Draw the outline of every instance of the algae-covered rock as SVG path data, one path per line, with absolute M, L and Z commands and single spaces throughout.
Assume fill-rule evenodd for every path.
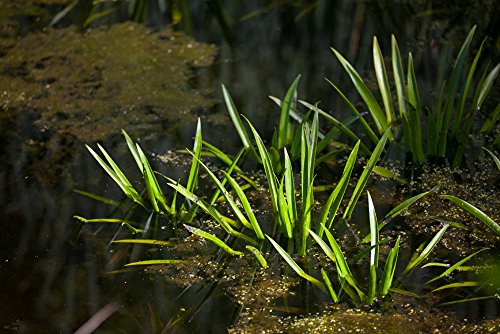
M 3 111 L 32 112 L 38 116 L 34 123 L 42 129 L 70 135 L 85 141 L 104 139 L 123 128 L 143 136 L 167 128 L 171 122 L 194 122 L 197 116 L 195 111 L 201 111 L 211 106 L 214 102 L 206 97 L 206 93 L 192 88 L 190 82 L 194 74 L 193 68 L 207 66 L 211 63 L 215 52 L 215 47 L 195 41 L 190 37 L 169 30 L 149 31 L 146 27 L 130 23 L 125 23 L 105 28 L 87 31 L 82 34 L 71 28 L 45 31 L 28 35 L 20 39 L 0 60 L 0 107 Z

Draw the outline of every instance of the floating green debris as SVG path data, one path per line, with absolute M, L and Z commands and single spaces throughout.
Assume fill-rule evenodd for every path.
M 47 31 L 28 35 L 18 40 L 0 61 L 0 92 L 2 109 L 20 111 L 32 110 L 39 118 L 34 122 L 43 130 L 54 130 L 60 133 L 66 133 L 85 141 L 105 139 L 124 128 L 133 133 L 151 133 L 162 129 L 172 123 L 176 124 L 195 121 L 198 115 L 194 110 L 204 110 L 213 105 L 213 101 L 207 98 L 204 92 L 193 89 L 188 82 L 194 75 L 193 68 L 211 65 L 215 50 L 214 46 L 196 42 L 192 38 L 168 29 L 153 33 L 143 26 L 129 23 L 124 23 L 105 28 L 89 30 L 82 34 L 71 28 Z

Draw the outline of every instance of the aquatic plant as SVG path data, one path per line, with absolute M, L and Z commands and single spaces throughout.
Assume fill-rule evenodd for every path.
M 282 147 L 284 161 L 272 160 L 270 152 L 252 123 L 247 120 L 254 140 L 247 134 L 242 121 L 237 128 L 241 138 L 247 140 L 248 146 L 243 148 L 236 157 L 231 158 L 212 145 L 203 141 L 200 119 L 198 123 L 192 151 L 187 150 L 192 156 L 191 168 L 185 186 L 170 177 L 162 175 L 167 181 L 168 186 L 175 191 L 171 201 L 167 201 L 154 172 L 141 148 L 123 131 L 129 149 L 142 175 L 146 191 L 139 191 L 135 188 L 101 145 L 97 145 L 104 159 L 88 146 L 92 155 L 128 198 L 150 212 L 174 217 L 176 221 L 182 222 L 187 231 L 212 243 L 228 255 L 238 256 L 250 253 L 261 267 L 268 267 L 268 260 L 264 254 L 273 248 L 297 274 L 329 295 L 334 303 L 346 301 L 355 305 L 371 305 L 390 293 L 415 294 L 405 288 L 405 279 L 411 272 L 420 267 L 443 266 L 435 261 L 423 265 L 450 225 L 445 223 L 431 239 L 416 249 L 403 269 L 398 269 L 401 263 L 399 235 L 385 258 L 380 255 L 379 246 L 387 241 L 380 238 L 380 232 L 391 220 L 430 192 L 426 191 L 407 199 L 388 212 L 382 221 L 378 221 L 371 195 L 367 191 L 369 234 L 358 243 L 370 243 L 354 257 L 347 256 L 334 236 L 333 223 L 344 201 L 344 196 L 349 185 L 360 146 L 360 140 L 351 150 L 340 178 L 320 211 L 313 215 L 315 210 L 314 189 L 316 150 L 319 125 L 319 112 L 314 108 L 314 115 L 311 123 L 304 122 L 300 127 L 300 171 L 296 173 L 286 147 Z M 243 175 L 238 165 L 246 152 L 255 152 L 251 155 L 262 164 L 266 176 L 267 188 L 272 211 L 271 219 L 272 235 L 266 234 L 243 188 L 231 174 L 236 171 Z M 357 181 L 347 205 L 343 209 L 341 221 L 348 225 L 355 207 L 382 153 L 390 135 L 389 127 L 377 144 Z M 112 242 L 130 244 L 171 245 L 170 241 L 145 238 L 144 230 L 126 219 L 87 219 L 75 216 L 84 223 L 118 223 L 128 227 L 132 233 L 143 233 L 143 237 L 134 239 L 117 239 Z M 294 258 L 314 253 L 315 242 L 334 265 L 335 271 L 328 266 L 320 268 L 321 280 L 315 277 L 318 273 L 305 271 Z M 478 209 L 454 196 L 442 195 L 485 223 L 498 234 L 498 225 Z M 200 167 L 207 174 L 217 188 L 209 198 L 196 195 Z M 211 153 L 229 166 L 220 179 L 203 161 L 203 150 Z M 425 285 L 434 285 L 453 272 L 462 268 L 464 263 L 486 249 L 482 249 L 462 259 L 427 281 Z M 195 217 L 199 217 L 198 208 L 213 219 L 227 236 L 222 238 L 195 221 Z M 454 282 L 447 279 L 447 283 L 432 287 L 433 293 L 454 288 L 477 287 L 479 282 L 472 280 Z M 126 266 L 161 265 L 187 263 L 182 259 L 153 259 L 130 262 Z M 216 206 L 217 199 L 222 199 L 229 208 L 235 220 L 222 214 Z M 234 118 L 240 117 L 227 91 L 222 89 Z M 492 296 L 476 296 L 447 302 L 443 306 Z M 368 273 L 361 274 L 367 264 L 362 259 L 369 254 Z M 296 191 L 295 175 L 300 174 L 300 191 Z M 187 200 L 180 204 L 176 203 L 178 193 Z M 285 166 L 281 172 L 274 170 L 275 165 Z M 296 203 L 296 193 L 300 193 L 301 203 Z
M 402 63 L 397 44 L 393 38 L 393 62 L 397 98 L 400 109 L 398 117 L 394 111 L 385 67 L 380 49 L 375 38 L 374 53 L 378 82 L 384 104 L 382 109 L 359 75 L 339 53 L 335 52 L 370 110 L 371 120 L 367 120 L 332 82 L 333 87 L 338 91 L 355 115 L 347 120 L 339 121 L 313 104 L 297 99 L 297 92 L 300 76 L 296 77 L 288 89 L 283 99 L 272 98 L 281 108 L 280 122 L 270 145 L 266 145 L 259 132 L 250 121 L 239 113 L 226 87 L 222 86 L 222 93 L 227 109 L 243 147 L 234 158 L 203 140 L 199 118 L 192 150 L 185 150 L 192 158 L 186 183 L 161 174 L 173 194 L 167 196 L 143 151 L 124 131 L 129 150 L 142 174 L 145 190 L 140 192 L 135 188 L 105 150 L 98 146 L 103 158 L 89 147 L 89 151 L 119 187 L 126 197 L 150 213 L 147 225 L 154 214 L 173 217 L 173 228 L 183 227 L 190 233 L 216 246 L 215 259 L 219 259 L 224 265 L 250 253 L 255 259 L 251 262 L 254 269 L 268 267 L 269 253 L 280 256 L 296 274 L 329 295 L 334 303 L 345 302 L 355 305 L 373 305 L 391 293 L 414 295 L 406 280 L 418 267 L 443 267 L 444 263 L 436 262 L 425 263 L 452 223 L 444 221 L 437 231 L 408 256 L 401 252 L 401 235 L 390 239 L 381 238 L 381 230 L 406 209 L 431 192 L 427 190 L 399 203 L 379 221 L 371 195 L 366 189 L 371 175 L 376 173 L 397 179 L 396 175 L 378 165 L 384 154 L 387 144 L 397 139 L 401 131 L 414 162 L 423 162 L 432 155 L 424 153 L 420 113 L 422 109 L 411 58 L 407 78 L 402 72 Z M 341 173 L 327 189 L 333 189 L 325 202 L 320 206 L 317 202 L 317 188 L 326 186 L 316 184 L 316 173 L 323 162 L 330 160 L 333 155 L 325 149 L 340 132 L 356 142 L 352 148 L 344 145 L 349 152 Z M 267 196 L 270 214 L 265 220 L 259 215 L 245 189 L 256 185 L 242 171 L 242 162 L 248 158 L 260 164 L 265 175 L 264 192 Z M 464 268 L 463 264 L 487 249 L 485 248 L 464 257 L 422 284 L 434 294 L 454 288 L 464 289 L 480 286 L 477 280 L 453 280 L 449 275 Z M 432 115 L 426 114 L 428 130 L 441 123 L 436 142 L 436 152 L 453 132 L 453 123 L 444 127 L 455 101 L 450 96 L 444 107 Z M 334 222 L 343 224 L 351 229 L 361 223 L 369 226 L 370 233 L 363 239 L 354 241 L 361 250 L 354 256 L 345 251 Z M 126 226 L 134 233 L 143 233 L 142 238 L 113 240 L 118 243 L 170 245 L 169 241 L 146 237 L 143 229 L 126 219 L 88 219 L 76 217 L 84 222 L 118 223 Z M 498 224 L 475 207 L 455 196 L 441 195 L 483 222 L 496 233 L 500 234 Z M 351 221 L 354 211 L 365 192 L 368 204 L 368 218 L 365 222 Z M 481 83 L 476 90 L 476 95 L 486 97 L 496 74 L 496 67 L 489 75 L 485 74 Z M 130 260 L 127 266 L 184 263 L 182 259 L 163 259 L 141 261 Z M 197 187 L 200 173 L 206 174 L 216 190 L 208 194 Z M 352 176 L 356 167 L 356 160 L 361 150 L 369 158 L 356 181 Z M 366 145 L 348 126 L 358 121 L 372 142 Z M 205 153 L 216 157 L 228 167 L 217 172 L 206 163 Z M 310 255 L 317 255 L 319 249 L 329 260 L 327 264 L 321 263 L 318 271 L 309 265 L 317 260 Z M 464 53 L 472 37 L 472 30 L 455 65 L 456 71 L 463 66 Z M 491 297 L 476 294 L 472 297 L 441 304 L 445 305 Z M 319 124 L 323 119 L 335 127 L 324 135 Z M 393 242 L 386 256 L 381 254 L 381 245 L 389 241 Z M 471 69 L 463 91 L 467 93 L 475 69 Z M 450 87 L 449 94 L 454 96 L 458 88 Z M 186 199 L 177 204 L 178 194 Z M 471 67 L 475 68 L 480 51 Z M 458 103 L 464 111 L 464 99 Z M 298 112 L 301 107 L 308 109 L 305 113 Z M 484 102 L 475 103 L 474 111 Z M 347 192 L 352 184 L 352 193 Z
M 386 260 L 384 269 L 380 279 L 377 279 L 380 259 L 379 250 L 380 241 L 379 234 L 379 228 L 375 211 L 371 196 L 368 192 L 368 201 L 370 233 L 369 237 L 370 241 L 370 245 L 362 254 L 370 253 L 370 257 L 368 279 L 368 285 L 367 290 L 363 288 L 350 269 L 349 262 L 329 229 L 322 224 L 323 230 L 326 235 L 329 245 L 321 237 L 311 230 L 308 230 L 314 239 L 327 256 L 335 265 L 340 288 L 336 292 L 325 268 L 320 270 L 323 278 L 324 284 L 318 283 L 315 278 L 307 274 L 286 254 L 277 243 L 273 242 L 274 246 L 286 261 L 298 274 L 324 290 L 326 285 L 334 302 L 339 302 L 341 293 L 344 290 L 348 296 L 350 301 L 357 305 L 361 303 L 370 305 L 374 303 L 376 294 L 382 297 L 388 294 L 393 284 L 399 252 L 400 237 L 398 237 Z M 437 234 L 432 239 L 423 250 L 415 252 L 401 275 L 403 276 L 407 274 L 422 263 L 429 255 L 434 247 L 441 238 L 449 225 L 445 224 Z M 403 206 L 409 206 L 411 201 L 407 201 Z M 399 292 L 405 292 L 400 290 L 393 290 Z
M 113 180 L 127 197 L 147 210 L 153 210 L 160 213 L 160 208 L 158 204 L 162 204 L 161 211 L 165 213 L 172 213 L 176 210 L 172 208 L 172 204 L 168 204 L 156 177 L 144 153 L 138 144 L 134 144 L 126 132 L 122 131 L 127 143 L 129 149 L 143 177 L 149 200 L 149 205 L 145 200 L 133 186 L 125 175 L 102 146 L 98 144 L 98 147 L 105 159 L 102 159 L 88 144 L 86 147 L 99 164 Z
M 476 207 L 469 203 L 455 196 L 449 195 L 442 195 L 442 197 L 451 201 L 459 207 L 468 213 L 472 216 L 480 220 L 488 227 L 492 230 L 498 235 L 500 236 L 500 225 L 483 212 Z
M 311 227 L 314 202 L 313 180 L 316 163 L 319 127 L 319 111 L 315 109 L 311 125 L 305 121 L 298 127 L 302 132 L 293 134 L 293 128 L 289 123 L 289 114 L 292 107 L 292 100 L 297 88 L 299 77 L 297 77 L 288 90 L 283 103 L 278 134 L 277 146 L 268 150 L 258 132 L 248 120 L 248 123 L 256 143 L 257 149 L 252 148 L 250 138 L 226 88 L 223 86 L 223 93 L 227 108 L 237 131 L 244 145 L 254 152 L 258 152 L 258 157 L 263 166 L 265 173 L 274 216 L 282 232 L 290 240 L 294 239 L 298 255 L 304 255 L 307 249 L 309 235 L 308 231 Z M 319 226 L 328 222 L 328 228 L 330 228 L 338 210 L 348 184 L 360 143 L 358 142 L 353 149 L 344 170 L 343 177 L 335 188 L 323 209 Z M 352 197 L 344 213 L 343 219 L 348 221 L 373 169 L 382 153 L 389 131 L 387 131 L 374 150 L 356 186 Z M 298 143 L 300 150 L 301 205 L 299 213 L 296 203 L 294 176 L 292 162 L 285 146 L 289 145 L 296 141 L 292 137 L 299 138 Z M 279 154 L 277 150 L 282 148 L 284 161 L 279 161 Z M 277 166 L 284 166 L 284 171 L 279 174 Z M 322 234 L 322 228 L 319 227 L 319 233 Z M 239 197 L 243 202 L 246 199 Z
M 332 50 L 348 75 L 365 104 L 375 126 L 375 130 L 365 120 L 361 123 L 364 130 L 369 138 L 376 143 L 377 139 L 376 133 L 381 136 L 391 124 L 393 128 L 388 141 L 394 140 L 402 132 L 407 151 L 411 154 L 414 162 L 422 163 L 430 157 L 449 158 L 455 167 L 461 164 L 464 151 L 469 143 L 469 135 L 478 113 L 483 105 L 500 70 L 500 64 L 495 65 L 490 71 L 487 65 L 474 88 L 472 84 L 485 40 L 477 52 L 471 65 L 466 72 L 466 59 L 476 27 L 474 26 L 470 31 L 460 50 L 454 65 L 449 81 L 441 84 L 439 99 L 435 105 L 427 105 L 421 100 L 417 80 L 415 73 L 412 54 L 409 52 L 406 74 L 398 45 L 395 36 L 391 37 L 393 83 L 395 88 L 395 93 L 389 82 L 389 78 L 377 38 L 373 38 L 373 54 L 374 68 L 378 85 L 378 92 L 382 98 L 383 108 L 379 103 L 354 67 L 333 47 Z M 341 97 L 352 112 L 363 120 L 362 115 L 336 84 L 328 81 Z M 396 95 L 397 107 L 393 102 L 392 95 Z M 427 141 L 423 141 L 423 133 L 426 133 Z M 451 141 L 456 150 L 447 144 Z M 399 113 L 394 112 L 398 109 Z M 424 118 L 427 122 L 423 123 Z
M 493 152 L 488 149 L 483 147 L 484 150 L 491 156 L 494 161 L 496 165 L 500 172 L 500 160 Z

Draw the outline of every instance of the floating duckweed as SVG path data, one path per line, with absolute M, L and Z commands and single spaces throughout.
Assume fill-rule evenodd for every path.
M 179 124 L 193 121 L 212 105 L 213 101 L 206 97 L 206 93 L 192 88 L 189 82 L 193 75 L 193 68 L 211 65 L 216 47 L 193 41 L 190 37 L 168 30 L 152 32 L 142 25 L 125 23 L 106 28 L 91 30 L 81 34 L 71 28 L 45 31 L 28 35 L 18 40 L 5 56 L 0 59 L 0 92 L 2 96 L 1 108 L 5 110 L 31 110 L 39 112 L 39 119 L 34 122 L 42 129 L 54 130 L 87 141 L 104 139 L 126 128 L 135 135 L 140 133 L 144 134 L 164 129 L 172 122 Z

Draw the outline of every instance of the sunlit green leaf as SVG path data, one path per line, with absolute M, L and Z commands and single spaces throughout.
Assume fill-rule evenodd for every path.
M 382 276 L 380 283 L 380 294 L 383 298 L 388 293 L 392 285 L 393 280 L 397 263 L 399 251 L 400 236 L 398 236 L 394 246 L 391 250 L 387 258 Z
M 184 224 L 185 228 L 190 232 L 208 240 L 209 240 L 222 249 L 228 253 L 235 255 L 243 255 L 243 253 L 242 252 L 233 250 L 233 249 L 216 236 L 212 234 L 206 232 L 200 229 Z
M 434 292 L 446 289 L 454 288 L 458 288 L 469 287 L 479 286 L 479 282 L 469 281 L 467 282 L 457 282 L 444 285 L 432 290 L 431 292 Z
M 483 251 L 488 249 L 489 248 L 484 248 L 470 255 L 459 261 L 439 275 L 430 280 L 429 280 L 424 284 L 428 284 L 430 283 L 446 276 L 450 274 L 455 270 L 456 270 L 464 263 L 479 253 Z
M 256 248 L 252 246 L 248 245 L 246 247 L 256 258 L 263 268 L 269 267 L 266 260 L 260 251 Z
M 318 287 L 322 290 L 326 292 L 326 289 L 324 284 L 319 281 L 315 278 L 307 274 L 292 258 L 283 248 L 270 237 L 266 235 L 266 236 L 278 252 L 293 270 L 300 276 L 309 281 L 313 284 Z
M 162 260 L 151 260 L 141 261 L 129 263 L 125 265 L 126 267 L 133 266 L 138 266 L 157 265 L 176 264 L 190 263 L 190 261 L 186 260 L 169 259 L 166 259 Z
M 114 240 L 111 242 L 115 243 L 119 243 L 138 244 L 145 244 L 159 246 L 174 246 L 175 244 L 174 242 L 170 241 L 166 241 L 150 239 L 122 239 L 118 240 Z
M 297 87 L 300 79 L 300 75 L 298 75 L 290 86 L 283 101 L 280 118 L 279 129 L 278 144 L 278 148 L 282 148 L 286 146 L 289 142 L 289 138 L 288 131 L 290 127 L 290 123 L 289 119 L 290 115 L 290 110 L 295 99 L 296 101 Z
M 450 200 L 462 209 L 464 210 L 474 217 L 480 220 L 484 223 L 498 235 L 500 235 L 500 226 L 488 216 L 480 210 L 474 206 L 467 202 L 461 199 L 454 196 L 448 195 L 440 195 L 444 198 Z
M 449 224 L 445 224 L 431 240 L 419 254 L 415 253 L 413 258 L 412 258 L 403 272 L 403 274 L 409 273 L 412 270 L 423 262 L 429 255 L 442 237 L 446 230 L 449 226 Z
M 364 170 L 357 183 L 352 196 L 343 215 L 343 219 L 349 220 L 353 212 L 359 198 L 367 183 L 372 171 L 381 155 L 383 151 L 388 137 L 390 133 L 390 129 L 387 129 L 386 131 L 375 148 Z

